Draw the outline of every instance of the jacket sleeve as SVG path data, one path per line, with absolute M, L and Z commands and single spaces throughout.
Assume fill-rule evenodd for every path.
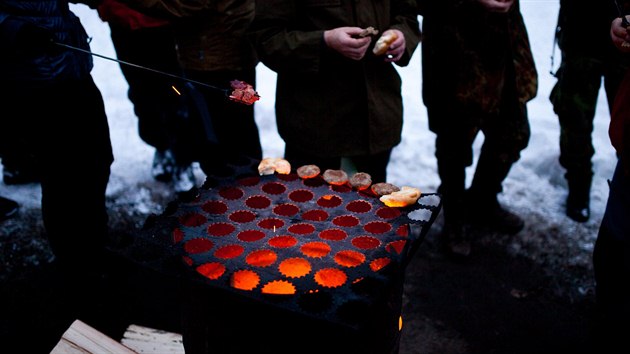
M 413 55 L 421 40 L 421 36 L 420 25 L 418 19 L 417 5 L 415 0 L 396 0 L 392 2 L 392 16 L 393 18 L 391 28 L 399 30 L 404 34 L 406 42 L 406 52 L 396 64 L 400 66 L 407 66 L 409 63 Z
M 256 17 L 250 29 L 250 36 L 255 46 L 261 61 L 272 70 L 278 72 L 285 70 L 301 72 L 318 72 L 322 50 L 327 50 L 323 37 L 324 30 L 305 31 L 293 30 L 298 27 L 291 24 L 298 18 L 295 2 L 291 0 L 265 0 L 256 2 Z
M 18 33 L 24 24 L 24 22 L 19 20 L 15 20 L 10 16 L 6 13 L 0 12 L 0 47 L 7 50 L 11 50 L 15 46 Z
M 196 16 L 218 10 L 218 0 L 161 0 L 118 0 L 121 2 L 126 4 L 130 7 L 151 16 L 154 16 L 158 18 L 173 19 Z

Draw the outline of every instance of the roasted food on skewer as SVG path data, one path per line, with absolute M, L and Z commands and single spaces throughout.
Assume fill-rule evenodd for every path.
M 291 171 L 291 167 L 290 163 L 286 160 L 281 158 L 265 158 L 258 164 L 258 171 L 260 175 L 268 175 L 272 174 L 276 172 L 280 174 L 289 174 Z
M 381 196 L 379 199 L 381 201 L 386 205 L 390 207 L 403 207 L 411 205 L 417 202 L 421 194 L 420 190 L 418 188 L 403 186 L 400 190 L 386 195 Z

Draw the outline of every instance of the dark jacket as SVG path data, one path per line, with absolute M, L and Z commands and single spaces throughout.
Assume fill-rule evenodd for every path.
M 3 0 L 0 4 L 0 45 L 3 53 L 0 57 L 0 80 L 7 80 L 24 85 L 43 85 L 54 80 L 80 79 L 86 77 L 90 72 L 93 66 L 92 56 L 75 50 L 67 50 L 53 45 L 52 50 L 42 51 L 38 56 L 25 56 L 16 49 L 30 44 L 17 42 L 21 41 L 18 33 L 27 25 L 34 25 L 50 31 L 54 41 L 83 49 L 89 51 L 88 37 L 78 17 L 69 10 L 68 2 L 55 0 Z M 24 9 L 28 9 L 29 16 L 22 15 Z
M 613 54 L 619 54 L 610 39 L 610 25 L 612 20 L 619 15 L 618 11 L 613 0 L 561 0 L 559 14 L 557 32 L 559 46 L 562 50 L 587 54 L 591 56 L 604 58 Z
M 344 26 L 373 27 L 382 33 L 388 29 L 398 29 L 404 33 L 406 40 L 406 52 L 397 65 L 406 66 L 421 38 L 414 0 L 371 0 L 359 2 L 351 0 L 267 0 L 257 2 L 256 19 L 252 27 L 252 33 L 261 61 L 277 73 L 276 114 L 279 133 L 285 142 L 297 145 L 310 153 L 327 157 L 362 155 L 380 152 L 390 149 L 400 142 L 402 125 L 402 111 L 401 80 L 394 66 L 373 55 L 370 48 L 361 61 L 351 60 L 328 48 L 323 41 L 323 31 Z
M 252 69 L 257 65 L 258 61 L 252 45 L 246 37 L 246 31 L 254 17 L 255 0 L 121 0 L 133 7 L 154 16 L 165 18 L 173 21 L 180 63 L 184 69 L 203 71 L 239 70 Z
M 517 97 L 522 104 L 536 97 L 538 83 L 537 74 L 525 25 L 520 10 L 518 0 L 507 14 L 490 13 L 475 1 L 452 0 L 428 1 L 421 1 L 420 13 L 423 17 L 423 96 L 425 105 L 429 108 L 454 104 L 464 105 L 488 113 L 497 111 L 506 80 L 506 73 L 510 72 L 515 75 Z

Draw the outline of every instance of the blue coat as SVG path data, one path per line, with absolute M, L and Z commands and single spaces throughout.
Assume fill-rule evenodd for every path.
M 19 39 L 17 35 L 22 27 L 26 24 L 31 24 L 49 30 L 57 43 L 61 43 L 77 47 L 86 50 L 90 50 L 88 37 L 78 17 L 70 11 L 68 2 L 55 0 L 3 0 L 0 4 L 0 47 L 3 54 L 0 59 L 0 80 L 27 86 L 41 86 L 54 80 L 69 80 L 83 78 L 90 74 L 93 64 L 92 55 L 78 51 L 54 46 L 53 49 L 36 56 L 21 56 L 16 49 Z

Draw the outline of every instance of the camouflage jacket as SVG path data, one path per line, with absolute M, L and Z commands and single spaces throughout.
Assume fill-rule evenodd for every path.
M 508 73 L 515 76 L 517 96 L 520 102 L 524 103 L 537 96 L 538 78 L 525 25 L 520 10 L 520 5 L 518 0 L 507 14 L 490 13 L 475 0 L 451 0 L 429 1 L 419 1 L 419 12 L 422 17 L 423 29 L 422 55 L 423 65 L 423 96 L 425 105 L 429 108 L 441 105 L 460 104 L 487 112 L 497 112 Z

